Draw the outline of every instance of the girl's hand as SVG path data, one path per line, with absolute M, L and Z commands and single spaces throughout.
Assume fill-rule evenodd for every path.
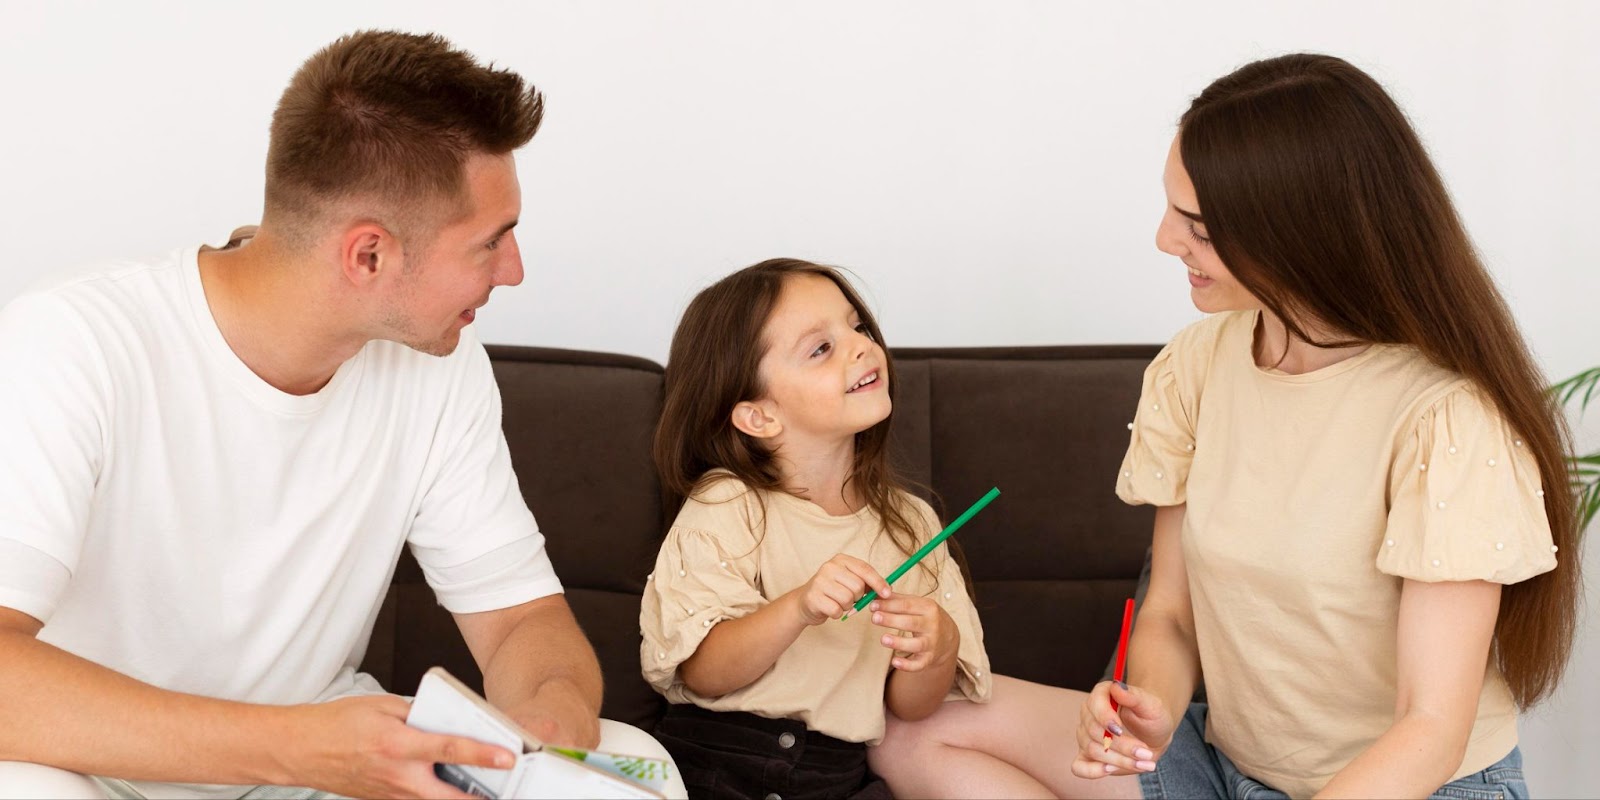
M 861 597 L 865 595 L 869 587 L 883 597 L 890 597 L 890 587 L 871 565 L 857 558 L 839 553 L 822 565 L 814 576 L 804 585 L 797 590 L 801 616 L 804 625 L 813 626 L 841 616 Z
M 890 599 L 875 600 L 869 607 L 874 624 L 902 632 L 899 636 L 888 634 L 881 637 L 881 644 L 897 652 L 891 663 L 895 669 L 910 672 L 920 671 L 932 665 L 943 666 L 956 658 L 959 647 L 959 629 L 947 612 L 931 597 L 903 595 Z
M 1120 683 L 1105 681 L 1097 684 L 1080 706 L 1080 724 L 1077 731 L 1078 753 L 1071 766 L 1073 774 L 1085 779 L 1097 779 L 1107 775 L 1130 774 L 1153 771 L 1157 760 L 1170 742 L 1176 726 L 1162 700 L 1154 694 Z M 1106 749 L 1103 736 L 1108 730 L 1112 735 L 1110 749 Z M 1116 712 L 1110 707 L 1113 698 L 1120 707 Z

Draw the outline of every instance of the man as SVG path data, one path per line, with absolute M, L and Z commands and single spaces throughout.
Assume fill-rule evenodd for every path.
M 503 766 L 511 754 L 470 740 L 422 733 L 403 725 L 409 705 L 357 671 L 401 546 L 409 546 L 482 669 L 489 699 L 546 741 L 584 746 L 600 743 L 601 676 L 594 653 L 573 619 L 511 469 L 490 362 L 469 326 L 496 286 L 519 284 L 523 274 L 515 233 L 521 198 L 512 152 L 533 137 L 542 116 L 542 96 L 512 72 L 485 68 L 438 37 L 365 31 L 338 40 L 305 62 L 273 114 L 262 224 L 246 247 L 185 249 L 150 264 L 121 264 L 53 289 L 24 295 L 0 311 L 0 371 L 12 387 L 0 400 L 0 686 L 0 788 L 32 796 L 47 791 L 173 796 L 238 796 L 256 786 L 307 787 L 350 796 L 467 797 L 433 776 L 434 761 Z M 662 751 L 638 731 L 608 722 L 607 743 L 624 752 Z

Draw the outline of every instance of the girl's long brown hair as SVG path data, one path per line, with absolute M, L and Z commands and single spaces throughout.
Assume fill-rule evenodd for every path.
M 796 259 L 770 259 L 731 274 L 701 291 L 688 305 L 674 335 L 665 372 L 663 413 L 654 439 L 654 458 L 658 473 L 673 506 L 703 489 L 716 478 L 706 474 L 717 467 L 728 471 L 751 489 L 786 493 L 774 452 L 732 425 L 731 414 L 737 403 L 764 396 L 758 369 L 768 347 L 762 332 L 786 282 L 796 276 L 811 275 L 832 280 L 855 310 L 870 337 L 881 345 L 884 339 L 873 314 L 837 269 Z M 908 483 L 892 468 L 889 458 L 889 416 L 855 435 L 854 463 L 846 485 L 853 484 L 897 547 L 909 556 L 920 544 L 914 509 L 905 501 Z M 898 387 L 892 358 L 885 345 L 885 373 L 892 404 Z M 964 560 L 951 540 L 951 553 L 967 579 Z
M 1544 507 L 1561 558 L 1555 570 L 1504 588 L 1495 633 L 1495 658 L 1518 704 L 1525 708 L 1548 696 L 1559 682 L 1572 647 L 1581 582 L 1576 511 L 1569 487 L 1567 426 L 1505 303 L 1475 251 L 1438 174 L 1402 111 L 1374 79 L 1345 61 L 1326 55 L 1295 54 L 1254 62 L 1212 83 L 1195 99 L 1180 121 L 1180 155 L 1195 187 L 1206 231 L 1227 269 L 1299 338 L 1321 347 L 1354 342 L 1409 345 L 1440 366 L 1470 379 L 1487 394 L 1536 459 L 1544 485 Z M 1302 326 L 1314 318 L 1348 337 L 1337 342 L 1313 342 Z

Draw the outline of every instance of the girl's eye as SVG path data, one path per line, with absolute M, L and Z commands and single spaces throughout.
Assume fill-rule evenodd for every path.
M 1187 224 L 1188 233 L 1194 240 L 1202 245 L 1208 246 L 1212 243 L 1210 238 L 1202 235 L 1198 232 L 1193 221 Z
M 870 339 L 873 338 L 868 328 L 864 322 L 855 324 L 854 330 Z
M 813 358 L 827 353 L 831 348 L 830 343 L 824 342 L 817 347 L 811 354 Z

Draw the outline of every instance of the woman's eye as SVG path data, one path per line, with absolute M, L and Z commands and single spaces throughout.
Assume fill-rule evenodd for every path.
M 1189 234 L 1194 240 L 1203 245 L 1210 245 L 1211 239 L 1199 233 L 1193 222 L 1189 222 L 1187 226 Z

